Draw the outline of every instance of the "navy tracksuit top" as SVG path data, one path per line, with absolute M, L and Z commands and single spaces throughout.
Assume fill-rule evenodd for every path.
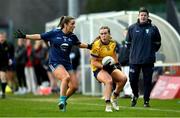
M 151 20 L 148 20 L 148 22 L 144 24 L 140 24 L 139 21 L 136 23 L 132 25 L 128 28 L 128 32 L 126 38 L 126 43 L 130 50 L 129 63 L 132 64 L 150 64 L 155 62 L 155 51 L 156 53 L 159 49 L 161 45 L 161 39 L 159 31 L 157 27 L 151 24 Z

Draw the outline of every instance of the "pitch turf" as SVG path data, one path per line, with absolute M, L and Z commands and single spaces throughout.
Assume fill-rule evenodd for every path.
M 6 99 L 0 99 L 0 117 L 180 117 L 180 99 L 170 100 L 151 100 L 151 107 L 149 108 L 144 108 L 143 105 L 143 100 L 141 99 L 138 100 L 137 107 L 132 108 L 131 106 L 130 108 L 130 99 L 124 99 L 120 98 L 119 102 L 120 106 L 120 111 L 115 111 L 112 113 L 108 113 L 104 112 L 105 107 L 104 100 L 100 99 L 100 97 L 96 97 L 88 96 L 77 95 L 77 94 L 73 96 L 68 100 L 67 110 L 68 111 L 64 112 L 59 111 L 57 104 L 58 102 L 58 96 L 53 95 L 47 96 L 35 96 L 30 94 L 21 96 L 14 95 L 10 94 Z

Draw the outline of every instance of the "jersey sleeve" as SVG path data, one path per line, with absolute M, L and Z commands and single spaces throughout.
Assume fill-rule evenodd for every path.
M 99 50 L 96 44 L 97 43 L 93 43 L 92 48 L 90 52 L 91 56 L 96 57 L 100 56 L 99 55 Z
M 54 31 L 53 30 L 51 31 L 40 34 L 42 40 L 43 39 L 45 41 L 49 41 L 53 36 L 54 35 Z
M 125 43 L 128 48 L 130 48 L 132 40 L 131 33 L 132 35 L 132 27 L 131 25 L 128 29 L 127 34 L 125 39 Z
M 76 45 L 76 46 L 81 44 L 81 43 L 78 38 L 75 34 L 72 34 L 71 37 L 73 40 L 73 44 Z
M 158 28 L 155 26 L 154 25 L 154 30 L 155 34 L 153 40 L 153 45 L 156 52 L 158 51 L 161 45 L 161 38 Z

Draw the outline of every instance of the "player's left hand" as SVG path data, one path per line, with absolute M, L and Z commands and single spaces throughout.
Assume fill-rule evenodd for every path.
M 87 44 L 87 49 L 91 50 L 92 48 L 92 42 L 91 44 Z
M 121 64 L 120 63 L 116 63 L 114 64 L 115 68 L 116 68 L 120 70 L 121 70 Z

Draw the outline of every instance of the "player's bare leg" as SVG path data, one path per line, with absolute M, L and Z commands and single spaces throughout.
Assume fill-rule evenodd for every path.
M 112 75 L 113 78 L 115 83 L 116 83 L 116 87 L 111 98 L 111 102 L 114 109 L 118 111 L 119 109 L 118 101 L 118 97 L 120 92 L 123 88 L 127 80 L 127 77 L 124 75 L 126 74 L 124 74 L 118 69 L 117 69 L 113 71 L 111 75 Z
M 58 105 L 60 110 L 64 112 L 65 110 L 66 112 L 66 103 L 65 105 L 67 97 L 66 94 L 68 88 L 68 84 L 70 79 L 70 75 L 69 74 L 65 69 L 64 67 L 60 65 L 61 66 L 58 66 L 54 72 L 53 71 L 54 76 L 60 80 L 61 80 L 60 93 L 59 104 Z

